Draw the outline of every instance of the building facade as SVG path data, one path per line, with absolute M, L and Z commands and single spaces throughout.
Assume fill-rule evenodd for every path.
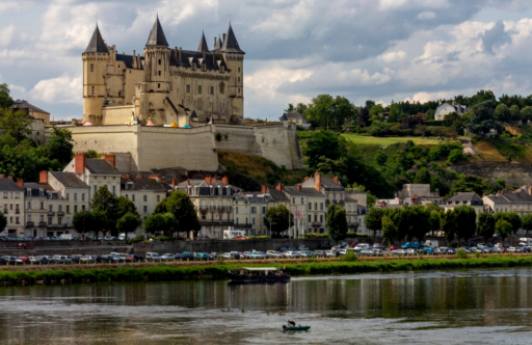
M 135 122 L 154 125 L 168 125 L 186 128 L 190 125 L 190 121 L 206 122 L 210 120 L 224 122 L 239 122 L 243 116 L 243 71 L 244 51 L 241 50 L 231 25 L 223 35 L 215 38 L 213 48 L 209 49 L 204 33 L 201 36 L 196 50 L 187 50 L 169 47 L 158 17 L 150 32 L 142 54 L 119 54 L 114 46 L 107 46 L 97 26 L 83 55 L 83 113 L 85 124 L 106 125 L 129 124 Z

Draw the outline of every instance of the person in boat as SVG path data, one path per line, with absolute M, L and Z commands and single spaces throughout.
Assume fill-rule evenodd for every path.
M 291 326 L 295 327 L 296 326 L 296 322 L 292 320 L 288 320 L 288 322 L 287 323 Z

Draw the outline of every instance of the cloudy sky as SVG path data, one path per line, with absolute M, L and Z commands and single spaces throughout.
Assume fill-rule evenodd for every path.
M 231 20 L 241 47 L 246 51 L 245 74 L 245 117 L 277 118 L 289 102 L 306 102 L 321 92 L 345 96 L 358 104 L 370 98 L 387 103 L 393 100 L 427 100 L 459 94 L 470 94 L 481 88 L 489 88 L 498 93 L 532 94 L 532 0 L 520 0 L 163 0 L 155 1 L 133 0 L 0 0 L 0 81 L 9 84 L 15 97 L 24 98 L 52 112 L 55 119 L 77 117 L 81 114 L 81 54 L 97 22 L 107 44 L 115 44 L 119 52 L 141 52 L 157 11 L 170 45 L 191 49 L 195 48 L 204 29 L 211 46 L 214 35 L 224 31 Z

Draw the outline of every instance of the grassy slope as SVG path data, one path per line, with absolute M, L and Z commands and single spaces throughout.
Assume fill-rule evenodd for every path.
M 377 137 L 357 134 L 351 133 L 346 133 L 341 135 L 347 140 L 354 144 L 359 145 L 376 145 L 384 147 L 394 144 L 399 143 L 405 143 L 408 141 L 413 141 L 416 145 L 427 146 L 437 145 L 445 142 L 448 140 L 434 137 Z

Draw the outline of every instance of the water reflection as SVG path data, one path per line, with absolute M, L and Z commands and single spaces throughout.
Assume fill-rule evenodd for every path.
M 499 344 L 511 338 L 511 343 L 518 344 L 532 335 L 532 291 L 528 288 L 532 282 L 532 270 L 525 269 L 425 273 L 369 274 L 359 276 L 296 278 L 290 284 L 229 286 L 222 281 L 41 287 L 11 288 L 0 289 L 0 344 L 156 344 L 306 343 L 310 340 L 316 343 L 352 343 L 356 338 L 359 343 L 397 343 L 397 337 L 406 338 L 411 343 L 466 343 L 475 335 L 485 343 Z M 312 332 L 287 336 L 279 332 L 279 325 L 289 317 L 303 320 L 312 325 Z

